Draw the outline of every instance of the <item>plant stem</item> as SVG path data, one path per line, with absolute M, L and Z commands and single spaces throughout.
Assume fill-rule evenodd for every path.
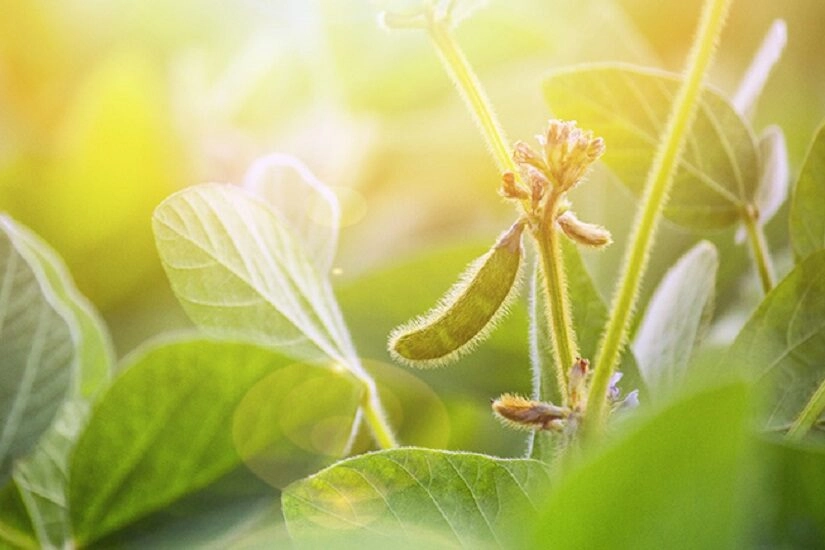
M 786 438 L 793 441 L 798 441 L 802 439 L 822 415 L 825 410 L 825 381 L 824 379 L 799 415 L 794 421 L 786 434 Z
M 685 136 L 697 111 L 699 94 L 732 0 L 705 0 L 700 25 L 688 59 L 685 79 L 675 99 L 665 132 L 648 175 L 641 207 L 637 214 L 629 246 L 624 258 L 622 276 L 617 284 L 611 310 L 596 356 L 593 377 L 584 424 L 585 433 L 588 438 L 602 430 L 606 414 L 606 395 L 610 379 L 616 367 L 627 338 L 628 329 L 637 301 L 639 288 L 648 264 L 649 254 L 663 209 L 666 203 L 677 164 L 684 146 Z
M 771 261 L 769 255 L 769 251 L 762 226 L 758 224 L 756 217 L 753 212 L 747 211 L 743 217 L 744 224 L 752 251 L 754 259 L 763 289 L 766 294 L 773 288 L 775 279 Z
M 481 131 L 500 171 L 518 173 L 512 158 L 508 140 L 480 83 L 471 66 L 452 35 L 448 21 L 439 18 L 431 11 L 428 15 L 428 33 L 447 72 L 462 96 Z
M 544 290 L 546 297 L 546 305 L 545 312 L 550 329 L 557 382 L 562 405 L 567 405 L 567 370 L 572 366 L 577 354 L 577 346 L 573 330 L 572 316 L 567 291 L 566 275 L 560 243 L 560 232 L 553 227 L 552 217 L 534 229 L 533 236 L 538 246 L 544 282 Z M 550 205 L 549 212 L 556 210 Z
M 372 432 L 376 442 L 381 449 L 386 449 L 398 447 L 398 443 L 392 429 L 388 423 L 382 408 L 375 383 L 371 380 L 364 380 L 366 391 L 362 402 L 362 406 L 366 421 Z

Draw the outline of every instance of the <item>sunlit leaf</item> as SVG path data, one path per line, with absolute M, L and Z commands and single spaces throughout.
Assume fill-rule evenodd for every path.
M 793 248 L 797 258 L 801 259 L 814 252 L 825 248 L 825 195 L 825 126 L 821 126 L 817 132 L 808 152 L 794 191 L 790 213 L 790 231 Z
M 108 380 L 114 359 L 113 349 L 102 321 L 92 305 L 77 291 L 63 262 L 49 246 L 26 228 L 8 219 L 4 219 L 5 228 L 18 250 L 26 254 L 42 275 L 41 284 L 64 307 L 63 312 L 76 328 L 72 335 L 75 341 L 78 380 L 71 381 L 74 398 L 63 404 L 52 424 L 29 455 L 18 460 L 14 468 L 13 477 L 31 520 L 40 545 L 62 547 L 69 539 L 68 519 L 65 493 L 67 484 L 68 458 L 75 438 L 84 420 L 87 404 L 84 400 L 97 393 Z
M 79 380 L 76 387 L 80 395 L 87 398 L 92 396 L 108 382 L 115 360 L 114 348 L 103 320 L 92 304 L 77 290 L 64 263 L 51 247 L 36 235 L 23 226 L 16 224 L 16 241 L 19 246 L 23 246 L 35 255 L 52 291 L 68 307 L 68 311 L 79 330 L 77 338 L 77 359 L 79 366 Z
M 465 547 L 478 548 L 504 546 L 512 540 L 513 530 L 533 520 L 539 496 L 547 484 L 548 476 L 544 463 L 525 459 L 499 459 L 477 454 L 407 448 L 374 453 L 346 460 L 288 487 L 282 495 L 282 504 L 290 535 L 299 542 L 317 546 L 354 547 L 364 544 L 371 548 L 386 545 L 406 547 Z
M 67 495 L 69 458 L 77 436 L 87 416 L 88 404 L 80 400 L 66 401 L 50 429 L 41 438 L 37 446 L 29 456 L 15 465 L 13 476 L 32 523 L 39 542 L 41 546 L 61 548 L 71 540 L 68 513 Z
M 701 391 L 652 409 L 644 416 L 622 426 L 623 431 L 614 435 L 603 448 L 577 462 L 554 487 L 551 495 L 542 507 L 542 517 L 535 523 L 536 535 L 530 547 L 553 548 L 615 548 L 658 549 L 671 546 L 677 541 L 679 546 L 693 548 L 732 548 L 742 535 L 741 515 L 737 508 L 742 501 L 741 486 L 746 472 L 741 466 L 747 451 L 747 393 L 744 383 L 730 383 Z
M 602 159 L 635 194 L 640 195 L 680 82 L 676 76 L 663 72 L 613 64 L 606 64 L 558 72 L 544 82 L 545 97 L 555 116 L 577 120 L 579 125 L 604 138 L 608 149 Z M 664 215 L 674 222 L 697 231 L 707 232 L 731 226 L 739 221 L 745 207 L 753 202 L 759 178 L 759 155 L 754 138 L 748 126 L 719 93 L 707 89 L 703 95 L 696 119 L 689 134 Z
M 237 469 L 244 461 L 270 445 L 285 449 L 299 467 L 311 468 L 320 466 L 317 454 L 303 449 L 300 441 L 292 441 L 292 436 L 304 429 L 311 435 L 316 426 L 324 426 L 323 433 L 347 440 L 362 390 L 346 372 L 300 364 L 266 349 L 247 344 L 193 340 L 155 347 L 137 356 L 102 397 L 80 437 L 71 461 L 69 501 L 74 538 L 81 546 L 104 537 L 210 485 Z M 343 436 L 329 429 L 328 410 L 335 409 L 337 415 L 351 419 Z M 309 387 L 324 388 L 326 397 L 336 392 L 340 399 L 315 405 L 304 393 Z M 260 407 L 239 412 L 239 407 L 245 400 L 253 399 Z M 265 403 L 254 396 L 262 388 L 271 391 L 270 401 Z M 238 435 L 239 422 L 254 439 L 246 440 Z
M 658 390 L 676 390 L 682 381 L 692 353 L 704 334 L 712 314 L 715 292 L 716 274 L 719 262 L 716 248 L 704 240 L 684 254 L 667 273 L 659 284 L 650 301 L 633 343 L 633 349 L 646 383 L 649 387 Z
M 265 200 L 294 235 L 319 274 L 327 274 L 331 268 L 338 246 L 338 234 L 341 216 L 340 208 L 337 198 L 330 188 L 316 178 L 309 168 L 296 158 L 288 155 L 275 153 L 258 159 L 249 168 L 244 180 L 244 188 Z
M 726 360 L 722 364 L 725 369 L 739 368 L 760 384 L 767 396 L 766 412 L 768 428 L 785 428 L 799 413 L 825 376 L 825 250 L 813 254 L 803 261 L 769 293 L 743 328 L 730 349 Z
M 47 285 L 45 275 L 35 255 L 17 245 L 17 226 L 6 216 L 0 219 L 0 366 L 0 416 L 2 423 L 0 430 L 0 482 L 4 481 L 10 473 L 13 461 L 31 451 L 44 431 L 48 429 L 65 398 L 71 390 L 75 351 L 72 325 L 65 307 Z
M 154 211 L 153 224 L 158 248 L 173 289 L 190 317 L 199 325 L 218 335 L 243 338 L 279 348 L 298 357 L 318 361 L 330 358 L 352 366 L 355 354 L 327 277 L 319 274 L 283 222 L 268 205 L 239 188 L 231 185 L 207 184 L 186 189 L 169 197 Z

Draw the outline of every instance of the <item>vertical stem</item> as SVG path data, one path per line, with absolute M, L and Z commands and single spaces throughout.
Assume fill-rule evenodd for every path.
M 439 19 L 431 13 L 429 17 L 428 33 L 447 72 L 462 96 L 481 131 L 500 171 L 517 172 L 505 134 L 485 93 L 471 66 L 450 32 L 447 21 Z
M 437 17 L 432 10 L 428 15 L 428 33 L 447 72 L 455 84 L 484 136 L 490 150 L 500 171 L 512 172 L 517 177 L 518 173 L 507 139 L 491 105 L 468 61 L 451 34 L 448 19 Z M 552 337 L 556 374 L 562 400 L 566 403 L 566 369 L 571 366 L 577 352 L 567 291 L 566 279 L 558 233 L 550 223 L 532 234 L 538 244 L 548 306 L 547 319 Z M 539 386 L 533 392 L 543 399 L 542 390 Z
M 547 306 L 545 310 L 552 340 L 557 383 L 563 406 L 567 404 L 567 370 L 574 362 L 577 352 L 577 346 L 573 331 L 572 316 L 567 292 L 566 273 L 563 265 L 559 231 L 554 228 L 551 224 L 542 223 L 533 233 L 539 249 L 541 266 L 544 277 L 544 288 Z
M 743 217 L 744 224 L 748 237 L 749 242 L 762 286 L 763 289 L 766 294 L 773 288 L 775 279 L 771 261 L 769 255 L 769 251 L 763 229 L 757 222 L 756 215 L 751 211 L 747 211 Z
M 636 305 L 640 284 L 647 268 L 649 253 L 668 195 L 677 163 L 684 145 L 684 137 L 692 122 L 698 107 L 699 94 L 732 0 L 705 0 L 700 25 L 688 59 L 685 79 L 675 99 L 666 129 L 647 179 L 642 204 L 632 231 L 630 245 L 624 259 L 621 279 L 617 284 L 610 316 L 597 351 L 593 377 L 584 424 L 585 434 L 589 437 L 601 431 L 606 417 L 606 395 L 610 379 L 618 363 L 622 349 L 626 342 L 629 325 Z

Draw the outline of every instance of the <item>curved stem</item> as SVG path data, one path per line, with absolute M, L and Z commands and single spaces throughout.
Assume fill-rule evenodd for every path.
M 433 13 L 429 14 L 427 30 L 432 41 L 446 70 L 462 96 L 481 131 L 500 171 L 517 172 L 505 134 L 483 89 L 471 66 L 453 37 L 446 21 L 438 19 Z
M 753 255 L 763 290 L 766 294 L 773 288 L 775 279 L 772 265 L 767 244 L 762 226 L 757 223 L 756 216 L 748 211 L 743 217 L 744 224 Z
M 635 222 L 629 247 L 623 262 L 622 276 L 617 285 L 610 316 L 597 351 L 592 382 L 584 424 L 585 433 L 588 437 L 601 431 L 606 417 L 606 395 L 610 379 L 615 369 L 626 341 L 629 326 L 637 301 L 639 286 L 647 268 L 649 253 L 663 209 L 666 203 L 678 160 L 684 145 L 684 138 L 698 108 L 699 93 L 714 52 L 717 40 L 726 18 L 732 0 L 705 0 L 699 29 L 688 60 L 685 79 L 675 99 L 666 129 L 647 179 L 643 201 Z

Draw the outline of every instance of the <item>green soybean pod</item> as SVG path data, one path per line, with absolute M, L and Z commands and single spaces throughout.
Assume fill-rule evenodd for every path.
M 423 368 L 440 366 L 449 363 L 471 350 L 488 336 L 495 325 L 505 314 L 509 304 L 516 297 L 523 256 L 521 241 L 524 223 L 520 220 L 500 236 L 489 251 L 469 265 L 458 281 L 439 301 L 431 311 L 395 329 L 390 335 L 389 350 L 394 359 L 409 365 Z

